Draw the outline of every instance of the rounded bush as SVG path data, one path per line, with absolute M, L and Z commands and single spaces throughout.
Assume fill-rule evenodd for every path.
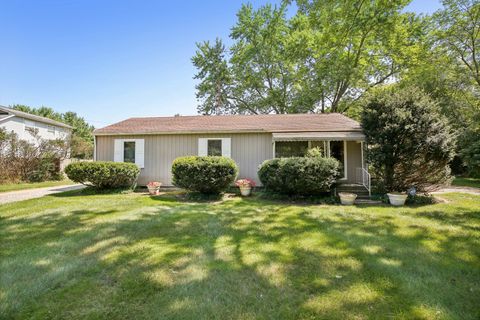
M 77 162 L 66 165 L 65 172 L 69 179 L 75 182 L 93 186 L 93 187 L 101 189 L 126 188 L 134 187 L 139 174 L 141 170 L 133 163 L 110 162 Z
M 238 168 L 235 162 L 231 158 L 208 156 L 188 156 L 178 158 L 174 161 L 172 166 L 173 184 L 178 187 L 197 192 L 212 194 L 220 193 L 224 191 L 233 184 L 238 173 Z
M 259 167 L 258 175 L 266 190 L 277 193 L 293 195 L 315 195 L 330 191 L 332 185 L 334 184 L 339 173 L 338 171 L 340 163 L 335 158 L 309 157 L 293 157 L 291 158 L 278 158 L 266 161 Z

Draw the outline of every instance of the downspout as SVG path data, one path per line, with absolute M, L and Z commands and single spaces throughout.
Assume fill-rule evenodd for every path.
M 96 161 L 97 157 L 97 150 L 96 141 L 96 137 L 94 134 L 94 150 L 93 157 L 93 161 Z

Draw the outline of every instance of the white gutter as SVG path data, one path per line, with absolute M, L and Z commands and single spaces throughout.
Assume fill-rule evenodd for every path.
M 15 115 L 10 115 L 3 118 L 0 118 L 0 122 L 1 122 L 8 119 L 15 117 Z

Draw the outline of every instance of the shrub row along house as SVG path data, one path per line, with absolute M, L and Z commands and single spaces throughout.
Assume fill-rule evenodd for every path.
M 139 184 L 144 185 L 150 181 L 160 181 L 167 186 L 172 184 L 171 165 L 176 158 L 189 155 L 230 157 L 238 164 L 240 177 L 250 178 L 259 184 L 257 173 L 259 165 L 266 160 L 278 157 L 303 156 L 309 148 L 319 147 L 325 156 L 330 156 L 339 160 L 342 166 L 339 183 L 359 185 L 369 189 L 369 177 L 364 158 L 364 143 L 365 137 L 359 123 L 341 114 L 332 113 L 324 114 L 252 115 L 197 116 L 131 118 L 94 131 L 95 139 L 94 160 L 101 161 L 132 162 L 137 164 L 140 169 Z

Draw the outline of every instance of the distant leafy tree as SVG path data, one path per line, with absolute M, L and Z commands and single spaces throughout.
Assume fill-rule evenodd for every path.
M 43 106 L 38 108 L 34 108 L 24 105 L 13 105 L 12 108 L 21 111 L 37 115 L 65 123 L 73 127 L 71 145 L 71 156 L 75 158 L 85 159 L 92 158 L 93 154 L 93 133 L 94 127 L 86 122 L 85 119 L 79 116 L 74 112 L 70 112 L 60 113 L 55 111 L 52 108 Z
M 438 41 L 447 52 L 452 56 L 456 57 L 461 64 L 463 71 L 469 75 L 480 91 L 480 2 L 477 0 L 444 0 L 443 3 L 444 8 L 435 14 L 435 19 L 437 23 L 437 37 Z
M 362 125 L 365 131 L 369 148 L 368 158 L 375 174 L 382 179 L 387 191 L 406 191 L 409 187 L 414 186 L 421 190 L 446 183 L 450 178 L 450 171 L 449 164 L 455 153 L 455 138 L 446 118 L 440 114 L 438 105 L 427 95 L 417 88 L 400 88 L 395 85 L 387 88 L 379 89 L 369 95 L 364 106 L 362 117 Z

